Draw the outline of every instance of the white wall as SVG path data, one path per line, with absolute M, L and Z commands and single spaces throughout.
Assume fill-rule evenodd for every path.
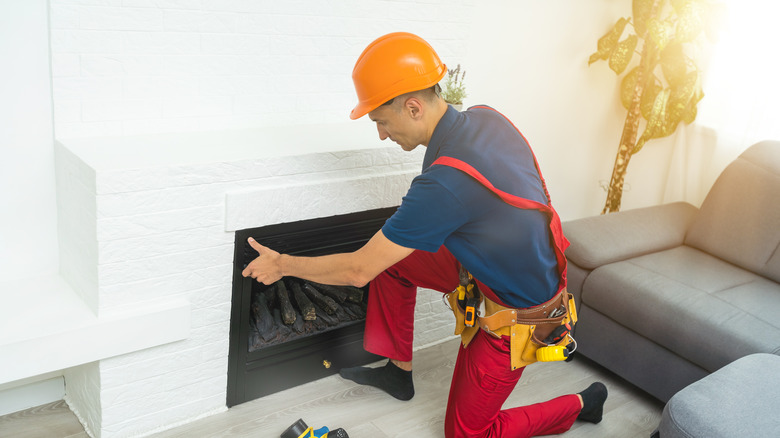
M 342 122 L 355 102 L 350 76 L 354 61 L 367 43 L 382 33 L 400 30 L 415 32 L 429 40 L 450 67 L 460 63 L 467 70 L 468 104 L 487 103 L 508 115 L 528 137 L 537 154 L 558 210 L 564 220 L 596 214 L 601 210 L 625 115 L 618 101 L 618 80 L 604 61 L 588 67 L 587 58 L 595 49 L 597 39 L 621 16 L 630 15 L 631 3 L 605 0 L 544 2 L 522 0 L 455 1 L 361 0 L 290 2 L 242 0 L 227 2 L 104 0 L 98 5 L 77 0 L 52 0 L 51 21 L 55 126 L 58 139 L 85 137 Z M 626 209 L 662 203 L 675 138 L 652 142 L 630 163 L 622 208 Z
M 0 282 L 43 274 L 57 273 L 58 268 L 58 253 L 54 169 L 48 26 L 48 5 L 46 0 L 32 0 L 26 1 L 0 0 L 0 58 L 3 66 L 0 70 Z
M 4 66 L 0 71 L 0 306 L 5 294 L 25 293 L 20 290 L 8 290 L 3 286 L 4 282 L 57 273 L 58 269 L 57 215 L 55 193 L 51 86 L 49 56 L 48 2 L 44 0 L 15 1 L 11 0 L 0 0 L 0 57 Z M 64 384 L 60 371 L 43 376 L 0 386 L 0 415 L 61 399 L 64 393 Z
M 493 0 L 479 3 L 474 19 L 467 61 L 469 97 L 467 104 L 485 103 L 498 109 L 508 116 L 524 134 L 534 149 L 550 191 L 553 202 L 563 221 L 601 213 L 606 196 L 601 186 L 609 181 L 626 113 L 619 102 L 618 89 L 619 81 L 604 61 L 588 66 L 588 56 L 596 50 L 596 42 L 620 16 L 631 15 L 631 2 L 601 1 L 576 1 L 541 2 L 535 1 Z M 648 145 L 629 165 L 626 192 L 623 197 L 623 209 L 659 204 L 662 197 L 672 140 L 655 141 Z
M 58 139 L 112 135 L 245 128 L 298 124 L 344 122 L 355 103 L 351 75 L 356 58 L 371 40 L 391 31 L 410 31 L 429 39 L 448 61 L 464 55 L 466 48 L 464 31 L 470 20 L 473 0 L 386 1 L 382 0 L 296 1 L 260 0 L 205 1 L 171 0 L 104 0 L 96 3 L 77 0 L 51 0 L 52 59 L 56 133 Z

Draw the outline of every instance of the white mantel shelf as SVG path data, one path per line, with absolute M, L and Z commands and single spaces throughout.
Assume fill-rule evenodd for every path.
M 44 277 L 6 282 L 0 284 L 0 347 L 0 384 L 6 383 L 107 358 L 187 338 L 190 330 L 190 305 L 184 300 L 170 300 L 153 305 L 127 307 L 119 311 L 107 312 L 98 318 L 58 274 Z
M 381 142 L 370 119 L 327 125 L 279 126 L 264 129 L 57 140 L 55 146 L 58 216 L 59 274 L 23 282 L 0 282 L 0 384 L 64 370 L 67 403 L 89 430 L 101 430 L 104 436 L 133 436 L 225 409 L 235 234 L 236 230 L 399 205 L 414 177 L 419 174 L 425 147 L 408 154 L 392 142 Z M 438 338 L 443 319 L 429 306 L 421 306 L 421 333 Z
M 361 149 L 374 149 L 398 146 L 389 141 L 381 142 L 373 122 L 366 119 L 344 123 L 279 126 L 253 129 L 142 135 L 119 137 L 98 137 L 60 140 L 65 146 L 97 172 L 142 169 L 157 167 L 173 167 L 255 160 L 347 151 Z M 274 148 L 267 145 L 279 145 Z

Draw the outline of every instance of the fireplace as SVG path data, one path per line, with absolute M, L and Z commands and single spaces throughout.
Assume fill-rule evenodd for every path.
M 68 403 L 88 429 L 105 437 L 139 435 L 214 413 L 261 393 L 247 381 L 256 362 L 246 362 L 275 350 L 283 352 L 274 359 L 289 364 L 299 344 L 313 343 L 311 338 L 252 351 L 235 349 L 240 341 L 245 348 L 249 339 L 230 340 L 230 332 L 250 316 L 232 309 L 237 240 L 242 252 L 247 238 L 236 233 L 254 227 L 271 227 L 317 218 L 331 218 L 399 205 L 413 178 L 418 175 L 423 151 L 405 152 L 396 146 L 386 147 L 379 142 L 373 124 L 347 124 L 295 130 L 284 127 L 265 130 L 74 140 L 56 143 L 61 263 L 62 276 L 94 311 L 93 317 L 113 330 L 89 330 L 104 342 L 90 343 L 79 338 L 72 348 L 62 347 L 68 358 L 94 352 L 83 365 L 69 368 L 65 377 Z M 415 350 L 452 337 L 452 319 L 438 292 L 419 290 L 415 312 Z M 363 329 L 359 322 L 317 337 L 316 343 L 328 344 L 334 335 L 355 336 L 354 351 L 363 354 L 360 338 Z M 293 373 L 311 379 L 336 373 L 338 360 L 324 357 L 316 361 L 317 369 Z M 351 242 L 349 238 L 336 247 L 319 250 L 329 252 L 359 247 L 368 235 Z M 286 247 L 292 240 L 282 237 L 269 246 L 290 253 L 307 249 Z M 116 333 L 133 341 L 116 343 Z M 129 315 L 134 318 L 129 326 L 120 320 Z M 323 368 L 325 359 L 332 361 L 331 369 Z M 381 227 L 382 218 L 367 235 Z M 238 355 L 244 364 L 238 374 Z
M 263 285 L 240 274 L 258 254 L 246 243 L 249 236 L 262 244 L 287 255 L 315 256 L 356 250 L 365 244 L 394 212 L 397 207 L 391 207 L 334 216 L 273 225 L 236 231 L 230 334 L 227 405 L 231 406 L 334 374 L 341 368 L 365 364 L 381 358 L 363 350 L 363 333 L 366 305 L 370 298 L 368 288 L 334 287 L 287 277 L 272 285 Z

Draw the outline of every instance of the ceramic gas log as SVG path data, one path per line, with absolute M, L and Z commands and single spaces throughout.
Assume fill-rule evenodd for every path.
M 251 321 L 248 351 L 253 351 L 269 346 L 285 342 L 292 339 L 326 331 L 347 322 L 365 319 L 366 307 L 363 289 L 347 286 L 333 286 L 304 281 L 293 277 L 287 277 L 267 287 L 259 286 L 252 289 Z

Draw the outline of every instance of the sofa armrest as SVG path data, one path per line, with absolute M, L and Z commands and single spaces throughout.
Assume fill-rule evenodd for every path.
M 683 243 L 686 232 L 698 209 L 691 204 L 680 202 L 584 218 L 563 223 L 564 234 L 571 243 L 565 254 L 569 261 L 585 269 L 592 269 L 610 263 L 679 246 Z

